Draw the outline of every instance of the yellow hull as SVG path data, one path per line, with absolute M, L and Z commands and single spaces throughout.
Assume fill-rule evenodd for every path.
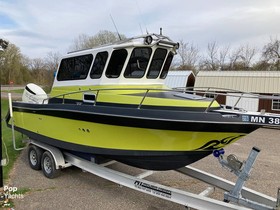
M 188 131 L 164 130 L 120 126 L 75 120 L 63 118 L 44 115 L 21 112 L 14 112 L 14 123 L 16 127 L 24 129 L 37 134 L 69 143 L 82 145 L 90 147 L 112 149 L 146 151 L 192 151 L 203 150 L 203 146 L 212 141 L 219 142 L 219 144 L 216 143 L 215 148 L 220 148 L 239 139 L 244 134 L 240 133 L 227 133 Z

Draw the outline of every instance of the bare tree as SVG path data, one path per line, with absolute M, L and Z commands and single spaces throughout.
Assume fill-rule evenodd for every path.
M 121 39 L 125 39 L 125 37 L 124 35 L 120 35 L 116 33 L 110 31 L 104 30 L 102 30 L 97 33 L 97 34 L 93 36 L 89 36 L 85 34 L 82 34 L 77 37 L 79 38 L 74 39 L 74 43 L 70 46 L 70 50 L 76 51 L 75 50 L 87 49 L 92 48 L 97 46 L 115 42 L 120 40 L 119 36 Z
M 216 41 L 213 42 L 209 43 L 208 43 L 207 47 L 206 58 L 203 58 L 201 62 L 200 60 L 200 69 L 211 70 L 217 70 L 219 69 L 218 54 L 218 46 Z
M 280 70 L 280 40 L 279 40 L 276 38 L 270 38 L 270 42 L 264 46 L 262 55 L 267 62 L 271 63 L 272 67 L 272 69 L 279 70 Z
M 241 56 L 242 56 L 244 64 L 245 69 L 249 69 L 251 66 L 253 58 L 256 56 L 257 50 L 255 47 L 252 47 L 247 44 L 243 47 L 242 48 Z
M 265 60 L 260 60 L 256 62 L 255 62 L 252 68 L 253 70 L 258 71 L 266 71 L 270 70 L 270 66 L 272 66 Z
M 209 59 L 208 58 L 208 63 L 210 67 L 211 70 L 217 70 L 218 68 L 218 61 L 217 63 L 218 59 L 217 60 L 218 52 L 218 45 L 216 41 L 209 43 L 207 47 L 207 52 Z
M 106 44 L 111 43 L 122 40 L 126 38 L 125 36 L 117 33 L 106 30 L 102 30 L 97 33 L 97 34 L 92 37 L 90 37 L 90 42 L 93 47 L 95 46 L 102 45 Z
M 226 63 L 227 58 L 229 54 L 230 47 L 231 46 L 227 45 L 223 47 L 219 50 L 219 57 L 218 61 L 220 70 L 225 70 L 229 67 L 227 67 L 228 65 Z
M 231 52 L 229 56 L 229 70 L 239 70 L 243 68 L 244 64 L 243 62 L 244 58 L 242 56 L 243 47 L 241 46 Z
M 53 84 L 55 73 L 57 71 L 61 55 L 60 53 L 56 52 L 50 52 L 46 55 L 48 56 L 44 59 L 46 71 L 46 84 L 47 88 L 51 89 L 52 84 Z
M 50 52 L 46 55 L 48 56 L 45 58 L 46 69 L 49 71 L 56 71 L 58 67 L 61 55 L 59 52 Z
M 36 77 L 36 82 L 41 85 L 46 85 L 47 83 L 46 64 L 44 60 L 44 59 L 39 58 L 35 58 L 35 59 L 30 60 L 30 63 L 29 67 L 32 73 L 32 75 L 35 79 Z
M 90 48 L 89 42 L 89 38 L 91 38 L 87 35 L 85 34 L 81 34 L 76 38 L 74 39 L 74 43 L 70 46 L 70 50 L 74 51 L 77 50 Z
M 179 45 L 180 43 L 180 47 L 177 52 L 180 58 L 178 69 L 182 69 L 181 70 L 185 69 L 194 71 L 196 70 L 196 66 L 199 59 L 199 51 L 198 49 L 194 44 L 186 43 L 182 40 L 180 40 Z

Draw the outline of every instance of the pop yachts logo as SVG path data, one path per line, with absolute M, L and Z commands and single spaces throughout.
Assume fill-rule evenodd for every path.
M 18 193 L 18 189 L 17 187 L 13 187 L 5 185 L 2 191 L 0 191 L 0 207 L 9 207 L 10 205 L 10 200 L 13 199 L 23 199 L 24 197 L 24 195 L 20 193 Z
M 231 136 L 224 138 L 220 140 L 211 140 L 202 146 L 197 149 L 195 149 L 196 151 L 199 150 L 213 150 L 220 149 L 233 142 L 244 136 L 245 135 L 239 135 L 237 136 Z

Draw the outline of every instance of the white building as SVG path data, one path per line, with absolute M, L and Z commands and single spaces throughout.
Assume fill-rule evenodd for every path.
M 206 87 L 221 88 L 230 89 L 226 92 L 237 92 L 233 90 L 251 93 L 270 95 L 275 95 L 280 96 L 280 71 L 201 71 L 196 75 L 195 87 Z M 280 113 L 280 100 L 268 100 L 249 98 L 243 98 L 238 104 L 238 106 L 247 110 L 254 111 L 259 111 L 263 109 L 269 112 Z M 237 99 L 237 97 L 223 96 L 225 97 L 219 97 L 218 100 L 221 104 L 233 105 Z
M 184 70 L 180 70 L 172 71 L 173 70 L 169 71 L 167 76 L 165 80 L 165 85 L 171 88 L 186 87 L 193 87 L 195 82 L 195 77 L 192 71 Z

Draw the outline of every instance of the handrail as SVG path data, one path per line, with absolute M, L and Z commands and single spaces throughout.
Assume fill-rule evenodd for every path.
M 240 97 L 238 99 L 234 105 L 233 107 L 236 107 L 239 102 L 244 94 L 245 93 L 241 93 Z
M 53 97 L 47 97 L 49 98 L 43 100 L 43 103 L 48 100 L 56 98 L 61 98 L 62 96 L 62 104 L 64 104 L 67 96 L 75 94 L 91 92 L 96 92 L 95 100 L 93 105 L 96 106 L 101 91 L 130 91 L 128 90 L 135 91 L 141 91 L 145 92 L 137 108 L 139 109 L 142 107 L 143 103 L 150 92 L 153 91 L 167 92 L 182 93 L 197 95 L 199 95 L 206 98 L 212 99 L 209 104 L 205 111 L 206 113 L 210 108 L 211 106 L 217 98 L 219 96 L 229 96 L 236 97 L 238 98 L 236 102 L 231 108 L 231 109 L 235 109 L 238 103 L 240 102 L 241 98 L 248 98 L 274 100 L 280 100 L 280 96 L 276 96 L 256 94 L 255 93 L 238 91 L 238 90 L 220 88 L 212 87 L 205 88 L 205 87 L 181 87 L 172 89 L 156 88 L 102 88 L 85 90 L 75 91 L 58 95 Z M 236 95 L 236 94 L 240 94 L 241 95 Z M 192 100 L 196 100 L 195 98 Z M 211 97 L 208 96 L 213 96 Z
M 207 111 L 209 110 L 211 106 L 214 102 L 218 96 L 217 94 L 215 95 L 214 95 L 213 99 L 209 104 L 205 111 L 205 112 L 209 112 Z
M 139 105 L 138 108 L 139 109 L 140 109 L 149 91 L 149 89 L 147 89 L 147 90 Z
M 95 96 L 94 106 L 96 106 L 97 99 L 99 95 L 100 90 L 97 90 L 97 92 Z

